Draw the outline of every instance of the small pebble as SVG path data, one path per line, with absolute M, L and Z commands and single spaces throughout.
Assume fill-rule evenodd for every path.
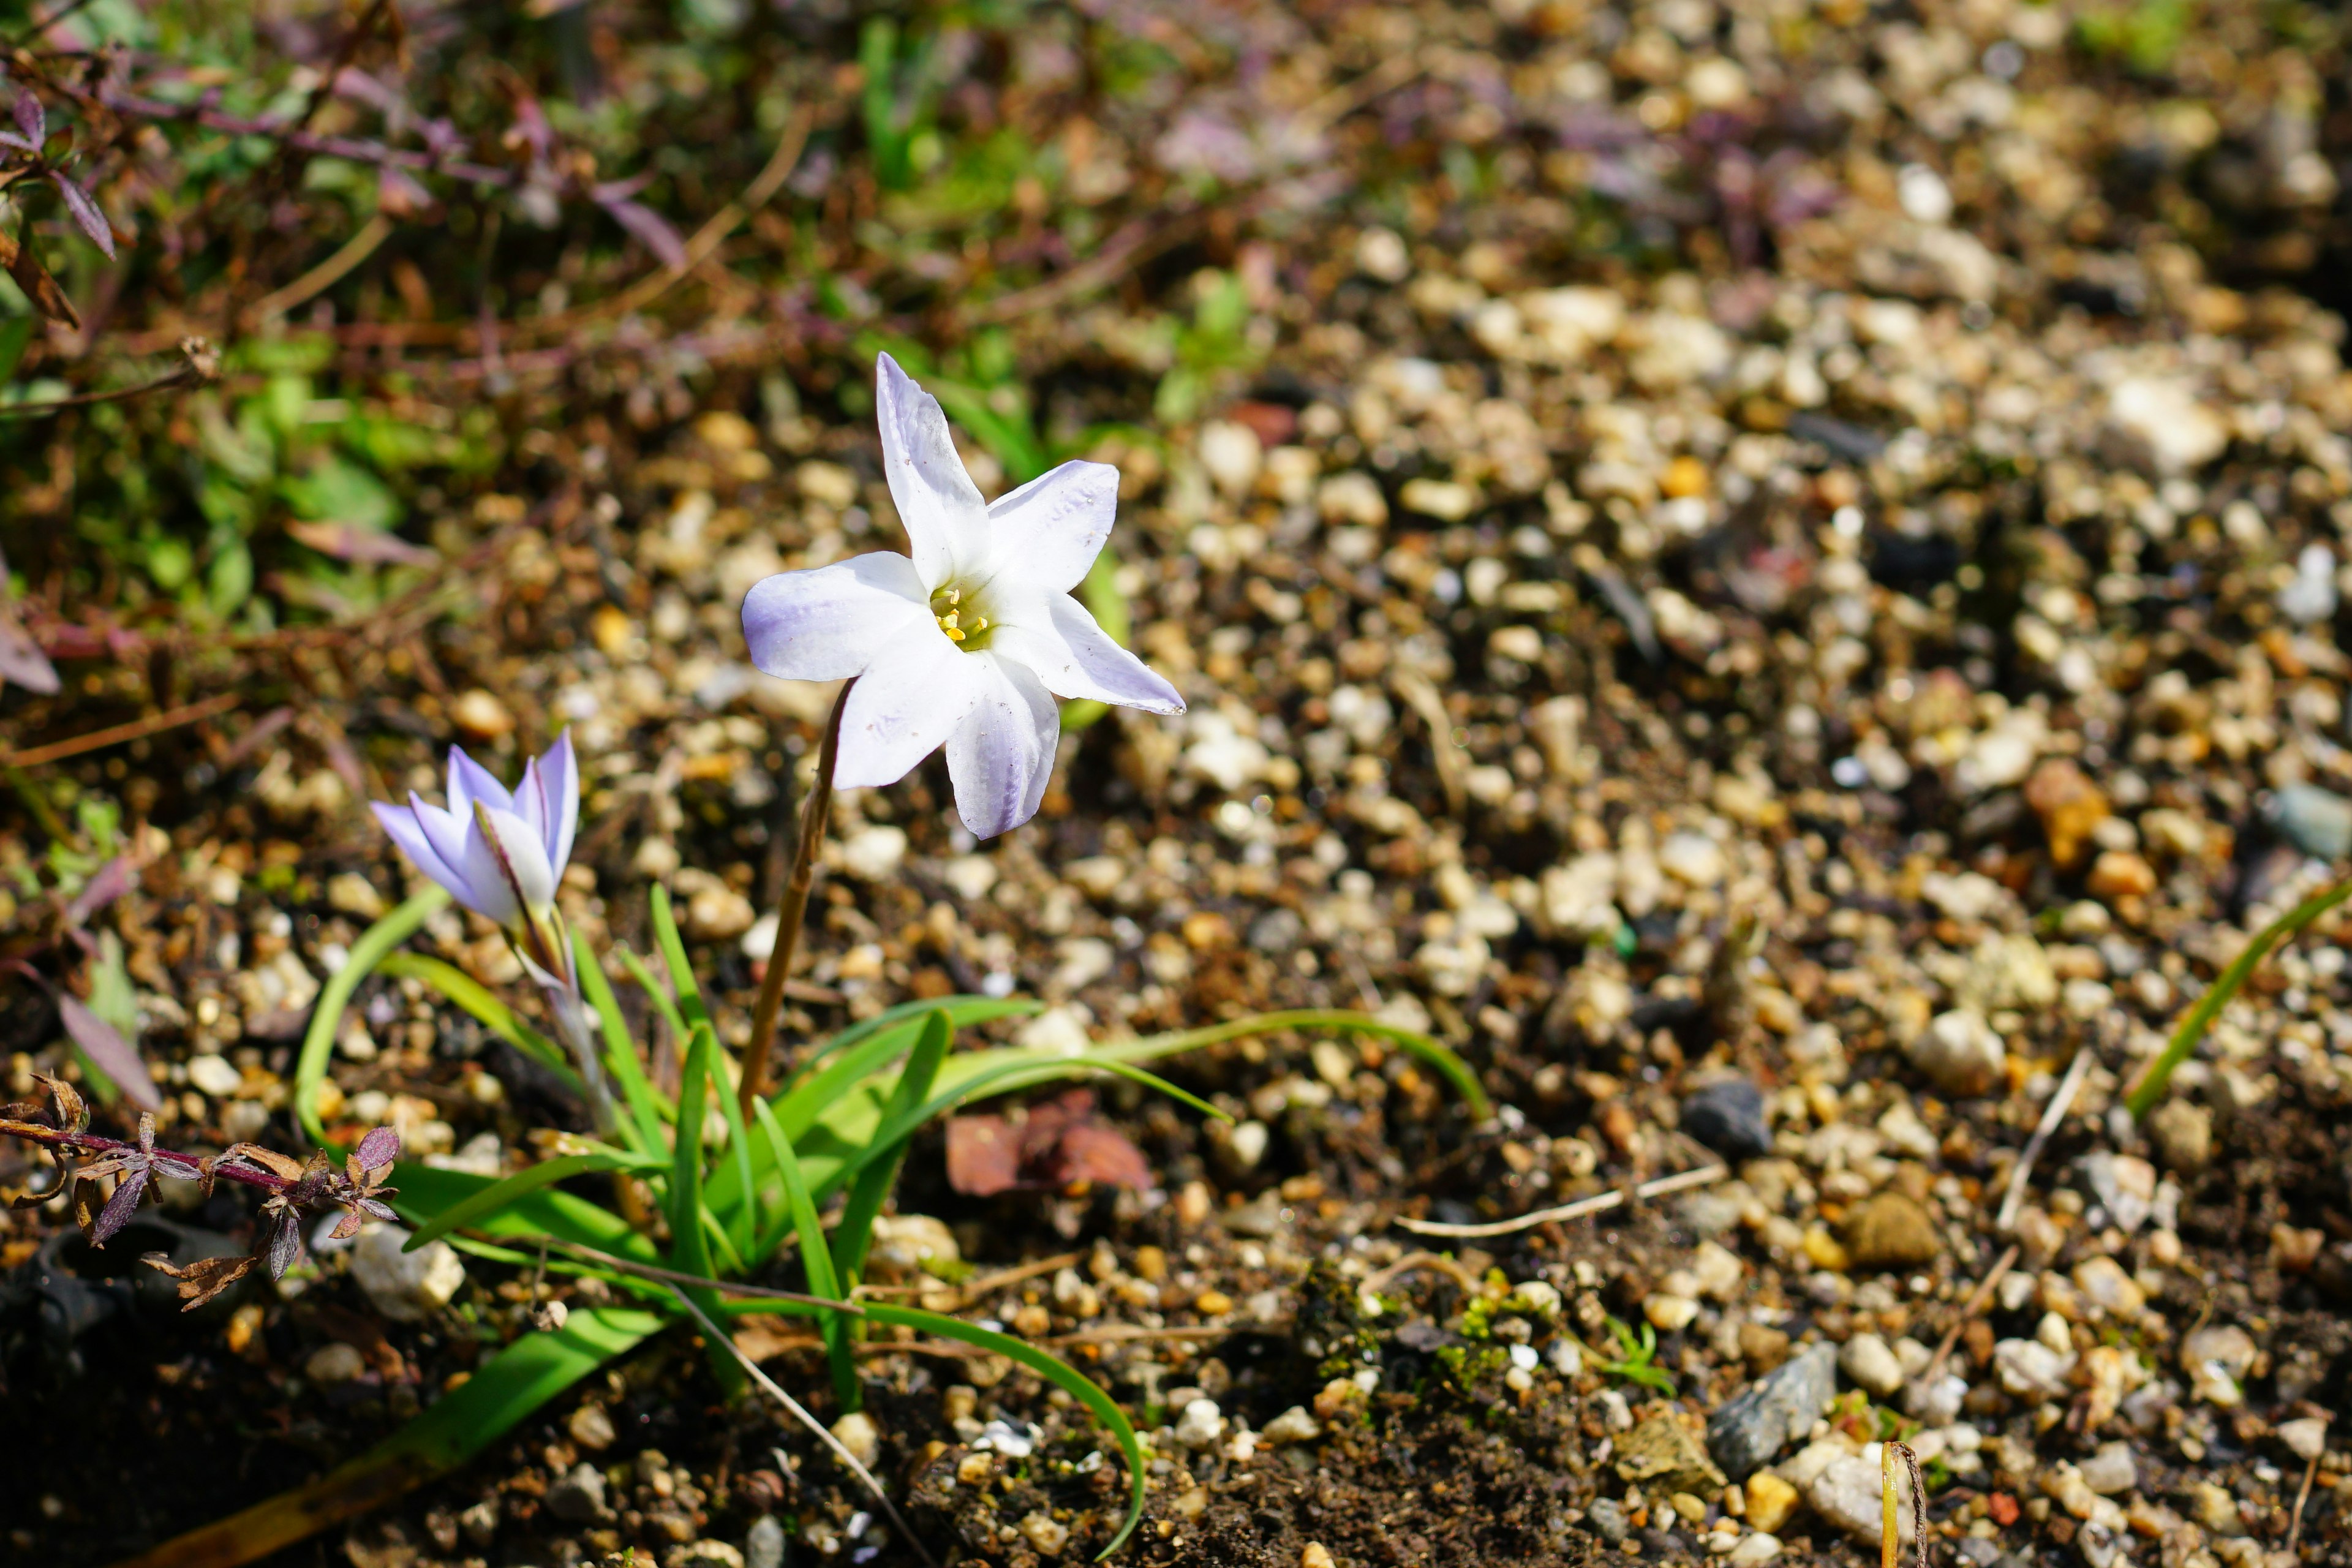
M 1701 1087 L 1684 1100 L 1681 1110 L 1681 1129 L 1715 1152 L 1735 1161 L 1761 1157 L 1771 1152 L 1772 1142 L 1761 1089 L 1744 1079 L 1726 1079 Z
M 1840 1353 L 1839 1365 L 1849 1379 L 1867 1392 L 1883 1398 L 1893 1394 L 1904 1383 L 1904 1372 L 1895 1353 L 1884 1339 L 1874 1333 L 1862 1333 L 1850 1338 Z
M 363 1374 L 367 1369 L 365 1358 L 357 1348 L 341 1342 L 333 1342 L 320 1347 L 308 1356 L 303 1364 L 303 1374 L 312 1383 L 321 1387 L 332 1387 L 352 1382 Z
M 831 1434 L 859 1464 L 871 1469 L 880 1457 L 880 1434 L 878 1426 L 870 1415 L 860 1410 L 844 1414 L 833 1425 Z

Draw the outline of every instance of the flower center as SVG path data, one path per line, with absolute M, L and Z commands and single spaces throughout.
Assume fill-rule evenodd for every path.
M 993 624 L 975 597 L 958 585 L 950 584 L 934 591 L 929 599 L 929 608 L 941 632 L 964 651 L 978 651 L 988 644 Z

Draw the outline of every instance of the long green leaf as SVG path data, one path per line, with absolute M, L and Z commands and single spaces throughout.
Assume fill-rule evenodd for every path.
M 2144 1118 L 2161 1098 L 2173 1073 L 2194 1052 L 2212 1021 L 2252 975 L 2265 956 L 2281 942 L 2308 927 L 2322 915 L 2352 897 L 2352 879 L 2315 892 L 2256 934 L 2185 1015 L 2161 1054 L 2149 1064 L 2124 1102 L 2134 1119 Z
M 1140 1443 L 1129 1418 L 1102 1389 L 1067 1363 L 1020 1340 L 940 1314 L 896 1304 L 874 1301 L 864 1304 L 865 1314 L 873 1321 L 907 1326 L 942 1338 L 959 1341 L 1004 1356 L 1039 1374 L 1078 1399 L 1112 1434 L 1125 1460 L 1129 1477 L 1129 1508 L 1121 1528 L 1096 1559 L 1104 1560 L 1126 1542 L 1140 1520 L 1145 1499 L 1145 1461 Z
M 775 1100 L 780 1123 L 795 1138 L 812 1125 L 824 1109 L 860 1082 L 877 1074 L 915 1045 L 929 1012 L 947 1011 L 952 1027 L 960 1030 L 974 1023 L 1023 1011 L 1034 1012 L 1034 1005 L 1020 1007 L 972 998 L 979 1005 L 956 1006 L 951 1003 L 926 1005 L 917 1016 L 903 1017 L 889 1027 L 868 1035 L 845 1050 L 825 1047 L 832 1058 L 819 1070 L 798 1077 Z
M 952 1028 L 944 1011 L 929 1015 L 886 1105 L 886 1128 L 900 1121 L 907 1131 L 881 1146 L 856 1176 L 835 1231 L 833 1247 L 836 1276 L 851 1290 L 860 1282 L 874 1223 L 895 1182 L 914 1131 L 922 1124 L 914 1115 L 928 1100 L 952 1038 Z
M 575 1094 L 584 1092 L 580 1078 L 563 1050 L 521 1019 L 515 1010 L 465 972 L 439 959 L 405 951 L 387 953 L 376 967 L 378 973 L 392 978 L 412 977 L 425 983 L 522 1054 L 558 1077 Z
M 474 1229 L 494 1237 L 526 1239 L 547 1236 L 648 1265 L 663 1261 L 650 1242 L 611 1210 L 551 1187 L 542 1187 L 500 1205 L 469 1222 Z M 498 1178 L 404 1163 L 397 1173 L 398 1190 L 392 1205 L 403 1217 L 420 1226 L 498 1184 Z
M 673 1020 L 689 1035 L 698 1028 L 708 1037 L 709 1075 L 718 1085 L 731 1136 L 730 1181 L 709 1183 L 704 1197 L 724 1223 L 729 1246 L 740 1255 L 748 1251 L 756 1227 L 757 1188 L 754 1178 L 753 1157 L 734 1090 L 732 1057 L 719 1044 L 676 923 L 667 890 L 656 885 L 651 896 L 651 918 L 658 946 L 668 970 L 676 1000 Z M 681 1100 L 679 1115 L 685 1115 L 685 1101 Z
M 689 964 L 672 912 L 671 903 L 666 889 L 657 885 L 651 890 L 650 913 L 657 942 L 668 969 L 678 1008 L 688 1029 L 709 1021 L 699 987 Z
M 572 1312 L 561 1331 L 526 1335 L 478 1368 L 467 1380 L 365 1454 L 320 1479 L 174 1539 L 117 1566 L 121 1568 L 215 1568 L 252 1562 L 373 1508 L 455 1468 L 488 1447 L 570 1386 L 675 1320 L 671 1317 L 619 1307 L 602 1307 Z
M 661 1162 L 643 1156 L 614 1152 L 572 1154 L 543 1161 L 491 1184 L 437 1213 L 419 1226 L 403 1248 L 411 1252 L 454 1230 L 461 1228 L 488 1228 L 487 1218 L 520 1199 L 575 1176 L 603 1170 L 658 1169 Z
M 929 1011 L 946 1010 L 957 1030 L 1003 1016 L 1032 1016 L 1043 1010 L 1044 1004 L 1029 997 L 996 998 L 963 994 L 933 999 L 919 999 L 898 1004 L 869 1018 L 850 1025 L 815 1046 L 799 1070 L 805 1075 L 814 1063 L 859 1043 L 882 1031 L 911 1020 L 917 1027 Z
M 691 1032 L 676 1002 L 640 957 L 625 946 L 617 949 L 624 963 L 638 984 L 647 994 L 680 1048 Z
M 1367 1036 L 1389 1041 L 1432 1067 L 1452 1084 L 1481 1122 L 1493 1115 L 1493 1107 L 1470 1065 L 1443 1043 L 1423 1033 L 1391 1025 L 1355 1011 L 1310 1009 L 1257 1015 L 1218 1025 L 1125 1041 L 1108 1042 L 1095 1048 L 1097 1055 L 1114 1055 L 1131 1062 L 1150 1061 L 1226 1040 L 1290 1029 L 1324 1029 Z
M 358 984 L 391 952 L 451 900 L 447 891 L 436 886 L 403 903 L 375 923 L 354 942 L 345 964 L 322 987 L 298 1058 L 294 1091 L 295 1112 L 306 1135 L 320 1147 L 336 1148 L 327 1138 L 318 1110 L 319 1089 L 325 1078 L 342 1016 Z
M 754 1101 L 754 1110 L 772 1161 L 781 1176 L 785 1194 L 783 1219 L 794 1232 L 810 1293 L 836 1300 L 845 1299 L 814 1198 L 793 1148 L 782 1132 L 767 1100 Z M 859 1390 L 847 1325 L 836 1317 L 828 1317 L 820 1326 L 836 1397 L 845 1410 L 853 1408 Z M 764 1258 L 781 1240 L 781 1236 L 762 1237 L 758 1254 Z
M 819 1055 L 835 1057 L 822 1071 L 810 1076 L 805 1070 L 774 1101 L 775 1115 L 785 1135 L 798 1147 L 820 1114 L 839 1100 L 869 1092 L 877 1108 L 885 1088 L 878 1075 L 894 1060 L 910 1048 L 920 1033 L 924 1014 L 945 1010 L 954 1028 L 1003 1016 L 1034 1013 L 1037 1003 L 962 996 L 904 1005 L 845 1031 L 820 1047 Z M 713 1204 L 733 1200 L 734 1171 L 722 1168 L 711 1181 Z M 755 1143 L 752 1176 L 763 1188 L 772 1175 L 764 1143 Z M 866 1079 L 874 1080 L 870 1092 L 859 1087 Z M 845 1052 L 842 1041 L 852 1041 Z M 819 1132 L 821 1142 L 831 1135 Z
M 715 1039 L 707 1022 L 697 1024 L 688 1042 L 681 1075 L 668 1196 L 673 1242 L 669 1268 L 687 1274 L 709 1278 L 712 1272 L 709 1237 L 702 1221 L 707 1211 L 703 1197 L 703 1127 Z M 720 1346 L 708 1346 L 714 1373 L 731 1398 L 745 1383 L 740 1368 Z M 707 1288 L 696 1287 L 695 1299 L 707 1313 L 718 1310 L 718 1297 Z
M 575 928 L 572 931 L 575 963 L 585 997 L 597 1015 L 604 1037 L 608 1069 L 620 1084 L 630 1112 L 635 1144 L 644 1152 L 658 1152 L 662 1146 L 662 1118 L 637 1050 L 621 1014 L 614 993 L 582 931 Z

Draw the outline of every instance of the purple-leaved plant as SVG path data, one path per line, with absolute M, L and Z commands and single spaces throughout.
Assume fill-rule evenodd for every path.
M 203 1258 L 182 1268 L 160 1252 L 144 1255 L 142 1261 L 174 1279 L 187 1310 L 205 1305 L 260 1265 L 277 1279 L 303 1257 L 304 1215 L 333 1208 L 343 1211 L 333 1237 L 349 1237 L 369 1220 L 396 1218 L 383 1195 L 397 1190 L 385 1184 L 401 1151 L 400 1136 L 389 1126 L 369 1131 L 339 1171 L 326 1152 L 315 1152 L 307 1163 L 248 1142 L 238 1142 L 218 1155 L 199 1158 L 155 1147 L 153 1117 L 142 1113 L 135 1142 L 90 1132 L 88 1107 L 77 1090 L 61 1080 L 41 1074 L 53 1103 L 16 1102 L 0 1107 L 0 1132 L 48 1149 L 58 1168 L 60 1187 L 68 1191 L 77 1223 L 93 1246 L 101 1247 L 127 1226 L 158 1177 L 197 1181 L 207 1196 L 217 1180 L 265 1190 L 258 1247 L 250 1255 Z M 54 1191 L 17 1198 L 17 1207 L 37 1206 L 56 1195 Z M 116 1177 L 112 1194 L 100 1197 L 102 1180 Z

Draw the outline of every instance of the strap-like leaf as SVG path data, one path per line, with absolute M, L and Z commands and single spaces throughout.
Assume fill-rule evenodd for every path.
M 1129 1509 L 1120 1529 L 1096 1560 L 1106 1559 L 1124 1543 L 1140 1521 L 1145 1497 L 1145 1466 L 1141 1446 L 1129 1418 L 1100 1387 L 1061 1359 L 1015 1338 L 940 1314 L 887 1302 L 874 1301 L 864 1304 L 865 1315 L 874 1321 L 911 1327 L 922 1332 L 971 1344 L 1011 1359 L 1062 1388 L 1085 1405 L 1112 1434 L 1125 1460 L 1129 1477 Z
M 662 1261 L 653 1244 L 611 1210 L 551 1186 L 513 1198 L 471 1220 L 472 1228 L 491 1236 L 526 1241 L 545 1236 L 649 1265 Z M 395 1211 L 411 1223 L 421 1226 L 499 1183 L 498 1178 L 412 1163 L 398 1168 L 398 1195 L 392 1200 Z
M 858 1173 L 849 1194 L 832 1241 L 835 1276 L 851 1290 L 861 1279 L 874 1223 L 896 1180 L 913 1131 L 921 1122 L 909 1119 L 929 1098 L 953 1035 L 947 1013 L 936 1010 L 928 1016 L 885 1109 L 885 1126 L 905 1125 L 906 1131 L 886 1143 L 880 1141 L 869 1147 L 873 1156 Z
M 659 1168 L 660 1161 L 626 1153 L 600 1152 L 566 1155 L 546 1160 L 492 1184 L 437 1211 L 421 1224 L 403 1247 L 410 1252 L 459 1228 L 479 1228 L 500 1234 L 514 1234 L 498 1224 L 497 1215 L 520 1200 L 575 1176 L 601 1171 Z
M 640 1150 L 656 1152 L 662 1147 L 661 1116 L 637 1050 L 618 1007 L 614 994 L 583 934 L 576 926 L 572 932 L 575 965 L 584 995 L 600 1020 L 608 1069 L 621 1087 Z
M 404 902 L 368 929 L 353 944 L 345 964 L 326 982 L 312 1015 L 298 1060 L 294 1094 L 296 1114 L 305 1133 L 318 1145 L 341 1152 L 327 1139 L 318 1110 L 319 1090 L 325 1077 L 341 1018 L 358 984 L 391 952 L 450 901 L 448 891 L 436 886 Z
M 698 1023 L 688 1042 L 680 1081 L 668 1196 L 673 1244 L 669 1267 L 683 1273 L 706 1278 L 713 1274 L 709 1235 L 703 1222 L 707 1208 L 703 1196 L 703 1128 L 715 1040 L 708 1023 Z M 714 1373 L 730 1397 L 743 1385 L 742 1371 L 720 1346 L 708 1347 Z M 718 1311 L 718 1296 L 706 1287 L 696 1287 L 693 1297 L 707 1313 Z

